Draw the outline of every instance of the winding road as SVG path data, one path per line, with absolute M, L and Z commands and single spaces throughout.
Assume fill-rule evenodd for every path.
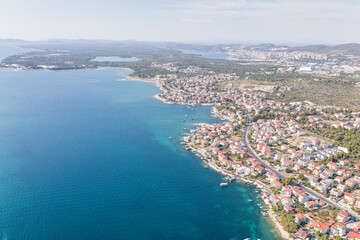
M 282 174 L 278 171 L 266 161 L 262 160 L 257 154 L 251 146 L 248 141 L 248 134 L 252 126 L 252 119 L 250 115 L 248 115 L 247 119 L 247 123 L 244 129 L 242 137 L 242 140 L 251 155 L 259 162 L 268 170 L 273 172 L 280 178 L 284 178 L 284 175 Z M 310 195 L 314 196 L 326 203 L 341 210 L 347 210 L 349 214 L 355 218 L 355 219 L 360 220 L 360 216 L 354 211 L 348 208 L 343 206 L 315 191 L 307 187 L 300 184 L 299 183 L 299 187 L 301 187 L 304 191 Z

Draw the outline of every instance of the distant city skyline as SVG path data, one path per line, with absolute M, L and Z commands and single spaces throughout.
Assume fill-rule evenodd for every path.
M 150 1 L 142 0 L 123 1 L 109 0 L 98 1 L 92 0 L 64 0 L 60 3 L 55 1 L 37 0 L 30 1 L 20 0 L 4 0 L 0 12 L 0 38 L 11 38 L 29 40 L 42 40 L 58 38 L 67 39 L 98 39 L 152 41 L 190 42 L 199 43 L 256 43 L 295 44 L 337 44 L 354 42 L 360 43 L 360 32 L 356 29 L 360 20 L 360 1 L 352 0 L 211 0 L 154 0 Z

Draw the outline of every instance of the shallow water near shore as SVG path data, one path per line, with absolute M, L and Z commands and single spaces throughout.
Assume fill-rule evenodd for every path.
M 203 122 L 212 123 L 220 121 L 210 116 L 210 107 L 192 107 L 165 104 L 152 97 L 160 91 L 154 84 L 135 81 L 115 81 L 128 70 L 106 68 L 108 69 L 51 72 L 47 71 L 29 71 L 17 72 L 0 68 L 0 234 L 10 239 L 202 239 L 279 239 L 274 228 L 260 213 L 254 187 L 239 183 L 232 183 L 226 188 L 219 188 L 223 176 L 208 168 L 204 168 L 200 160 L 192 153 L 185 150 L 180 144 L 182 132 L 195 127 L 188 124 Z

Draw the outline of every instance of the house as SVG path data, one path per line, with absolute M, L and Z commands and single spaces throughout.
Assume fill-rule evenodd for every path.
M 339 176 L 338 175 L 335 179 L 336 182 L 341 183 L 343 182 L 343 178 Z
M 344 175 L 345 174 L 345 170 L 343 169 L 339 169 L 336 174 L 340 176 Z
M 320 175 L 322 172 L 322 170 L 318 168 L 316 168 L 313 172 L 314 175 Z M 322 178 L 322 176 L 319 177 Z M 324 173 L 323 175 L 325 175 Z
M 279 152 L 275 154 L 274 159 L 275 160 L 281 160 L 283 155 L 283 154 Z
M 288 197 L 284 197 L 281 201 L 281 203 L 285 206 L 290 206 L 294 205 L 294 203 L 292 199 Z
M 304 203 L 310 201 L 310 198 L 308 194 L 304 192 L 302 192 L 299 196 L 298 198 L 299 202 Z
M 284 209 L 286 213 L 293 213 L 294 211 L 294 209 L 290 206 L 285 206 Z
M 285 150 L 289 149 L 289 145 L 284 144 L 281 146 L 281 150 L 285 151 Z
M 279 202 L 280 200 L 280 203 L 283 197 L 280 195 L 275 195 L 274 197 L 276 202 Z
M 294 168 L 295 170 L 299 170 L 303 168 L 303 164 L 298 161 L 297 163 L 296 161 Z
M 348 187 L 342 184 L 338 184 L 337 188 L 341 191 L 344 192 L 348 189 Z
M 299 229 L 294 235 L 295 239 L 307 239 L 309 237 L 309 233 L 301 229 Z
M 330 227 L 335 224 L 335 221 L 331 219 L 327 221 L 326 220 L 325 224 Z
M 347 204 L 352 205 L 353 205 L 356 199 L 356 196 L 353 194 L 346 192 L 344 194 L 344 200 L 345 200 Z
M 346 239 L 349 240 L 360 240 L 360 234 L 353 231 L 351 231 L 347 234 Z
M 296 196 L 299 196 L 303 191 L 298 187 L 294 187 L 292 191 L 294 192 L 292 193 Z
M 338 197 L 342 196 L 342 192 L 336 188 L 332 188 L 330 191 L 330 194 L 333 196 Z
M 340 163 L 340 165 L 344 166 L 348 166 L 349 164 L 349 160 L 341 160 Z
M 320 183 L 322 184 L 316 184 L 315 188 L 316 187 L 320 192 L 323 192 L 327 190 L 328 186 L 326 184 Z
M 278 181 L 273 181 L 272 184 L 275 188 L 280 189 L 281 189 L 283 185 Z
M 280 179 L 278 176 L 274 175 L 270 177 L 270 181 L 273 181 L 271 182 L 275 181 L 279 181 Z
M 305 203 L 305 207 L 306 207 L 311 210 L 318 208 L 319 205 L 314 201 L 309 201 Z
M 331 170 L 337 171 L 339 168 L 339 166 L 335 163 L 330 161 L 327 165 Z
M 329 177 L 332 177 L 333 176 L 333 172 L 329 169 L 325 169 L 323 172 Z
M 344 177 L 347 178 L 351 177 L 352 175 L 353 174 L 349 171 L 347 171 L 344 173 Z
M 346 228 L 344 224 L 340 222 L 336 222 L 332 227 L 331 225 L 330 232 L 333 235 L 342 237 L 345 236 L 346 232 Z
M 309 163 L 307 168 L 311 170 L 314 170 L 316 167 L 316 163 L 315 162 L 311 162 Z
M 246 158 L 248 155 L 246 151 L 242 151 L 240 154 L 241 159 L 242 158 Z
M 317 180 L 314 180 L 310 179 L 309 182 L 311 186 L 316 187 L 317 187 L 317 183 L 318 184 Z
M 281 166 L 284 167 L 292 167 L 294 164 L 293 160 L 282 159 L 281 162 Z
M 303 222 L 307 222 L 307 217 L 302 214 L 295 214 L 295 216 L 294 221 L 298 224 L 299 224 Z
M 353 229 L 352 230 L 356 232 L 359 232 L 360 228 L 360 222 L 355 223 L 355 226 L 353 226 Z
M 350 216 L 348 212 L 345 210 L 342 211 L 338 214 L 336 219 L 337 219 L 338 222 L 344 223 L 348 221 L 349 219 L 350 221 Z
M 314 139 L 313 142 L 314 145 L 319 146 L 320 146 L 321 141 L 317 139 Z
M 349 178 L 351 179 L 346 180 L 345 185 L 349 186 L 350 187 L 355 187 L 357 184 L 357 180 L 353 178 Z
M 322 179 L 328 179 L 329 177 L 326 173 L 322 172 L 324 173 L 320 173 L 319 177 Z M 318 175 L 318 174 L 317 173 L 317 175 Z
M 318 179 L 318 177 L 314 175 L 307 173 L 305 173 L 304 175 L 310 182 L 310 180 L 315 181 L 319 180 Z
M 230 149 L 232 154 L 236 154 L 239 153 L 240 149 L 239 146 L 233 145 L 235 144 L 230 144 Z
M 309 228 L 313 228 L 315 231 L 319 231 L 324 234 L 328 232 L 329 228 L 327 225 L 321 222 L 314 219 L 312 219 L 311 218 L 310 223 L 308 226 Z
M 285 197 L 291 197 L 292 195 L 292 190 L 288 190 L 286 189 L 281 191 L 281 195 Z

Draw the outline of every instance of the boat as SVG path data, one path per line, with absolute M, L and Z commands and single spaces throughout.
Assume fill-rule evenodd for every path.
M 250 199 L 247 201 L 251 202 L 254 201 Z
M 173 137 L 169 137 L 169 139 L 173 139 Z
M 222 187 L 224 187 L 228 186 L 228 183 L 227 182 L 224 182 L 220 183 L 221 188 Z
M 231 182 L 237 179 L 234 177 L 229 177 L 229 181 Z

